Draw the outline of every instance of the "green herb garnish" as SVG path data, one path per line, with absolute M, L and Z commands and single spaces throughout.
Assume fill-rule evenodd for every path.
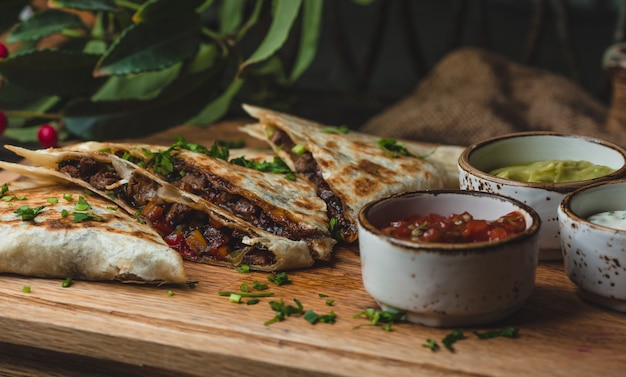
M 440 348 L 439 344 L 434 340 L 430 338 L 428 338 L 427 340 L 426 338 L 426 343 L 422 345 L 423 347 L 428 348 L 432 351 L 434 352 L 439 350 Z
M 25 293 L 31 293 L 31 287 L 27 285 L 26 285 L 22 287 L 22 292 Z
M 261 297 L 269 297 L 274 295 L 274 293 L 270 292 L 240 292 L 224 291 L 220 291 L 217 293 L 221 296 L 229 296 L 233 294 L 236 294 L 241 296 L 242 297 L 252 297 L 256 298 Z
M 46 206 L 41 206 L 33 208 L 31 208 L 27 205 L 23 205 L 13 212 L 19 216 L 21 216 L 22 220 L 27 221 L 33 220 L 45 207 Z
M 9 191 L 9 187 L 7 183 L 5 183 L 0 186 L 0 197 L 2 196 Z
M 417 157 L 411 153 L 407 150 L 402 142 L 399 142 L 392 138 L 383 138 L 378 141 L 378 145 L 382 148 L 385 153 L 391 157 L 396 158 L 400 156 L 400 155 L 412 157 Z
M 74 212 L 72 213 L 73 217 L 73 223 L 77 223 L 85 221 L 95 221 L 104 222 L 105 218 L 101 216 L 89 213 L 83 212 Z
M 314 324 L 318 323 L 318 322 L 322 323 L 326 323 L 333 324 L 336 322 L 336 315 L 332 310 L 329 314 L 325 315 L 319 315 L 312 310 L 309 310 L 304 313 L 304 319 L 308 321 L 309 323 Z
M 296 175 L 283 160 L 276 156 L 274 157 L 272 162 L 267 161 L 263 161 L 247 160 L 244 156 L 231 159 L 230 162 L 234 164 L 256 170 L 264 172 L 268 172 L 276 174 L 284 174 L 286 179 L 294 181 L 296 180 Z
M 287 317 L 293 315 L 299 315 L 303 313 L 303 307 L 300 301 L 296 299 L 293 299 L 297 306 L 289 305 L 285 304 L 281 298 L 280 301 L 272 301 L 269 303 L 271 308 L 276 312 L 275 317 L 265 322 L 264 325 L 269 325 L 279 321 L 283 321 Z
M 170 297 L 174 295 L 174 292 L 171 290 L 167 290 L 166 293 L 169 297 L 170 295 Z
M 454 343 L 458 341 L 466 338 L 464 334 L 464 330 L 463 329 L 459 329 L 453 331 L 444 337 L 442 341 L 443 345 L 451 352 L 455 352 L 455 350 L 453 346 Z
M 322 131 L 322 132 L 330 134 L 345 134 L 349 133 L 350 129 L 345 125 L 341 125 L 337 127 L 330 127 L 332 126 L 324 127 Z
M 242 295 L 234 293 L 232 293 L 229 297 L 229 301 L 233 303 L 240 303 L 241 301 Z
M 400 321 L 404 317 L 405 313 L 400 311 L 394 311 L 378 310 L 374 308 L 369 308 L 352 316 L 354 318 L 364 317 L 370 321 L 373 326 L 381 326 L 383 330 L 387 331 L 391 331 L 391 327 L 396 321 Z
M 502 337 L 517 338 L 519 335 L 519 329 L 516 327 L 508 327 L 501 329 L 491 330 L 483 332 L 474 331 L 474 333 L 478 338 L 483 339 L 488 339 L 498 337 Z
M 63 194 L 63 199 L 65 199 L 67 201 L 71 201 L 73 198 L 73 194 Z
M 276 275 L 268 276 L 268 280 L 280 286 L 286 284 L 291 283 L 291 281 L 286 272 L 282 272 L 277 274 Z
M 260 302 L 260 300 L 258 299 L 251 299 L 245 302 L 247 303 L 245 304 L 250 305 L 254 305 Z
M 66 288 L 70 287 L 72 283 L 72 279 L 71 277 L 67 277 L 62 283 L 62 287 L 65 288 Z
M 250 268 L 249 265 L 245 264 L 243 264 L 237 268 L 236 271 L 242 273 L 248 273 L 250 272 Z
M 296 155 L 299 156 L 305 153 L 306 151 L 306 147 L 302 144 L 297 144 L 292 147 L 291 152 Z
M 253 282 L 253 288 L 256 290 L 265 290 L 269 288 L 270 287 L 266 284 L 261 284 L 259 281 L 255 280 Z
M 57 198 L 52 197 L 47 199 L 47 203 L 54 204 L 58 203 L 58 198 Z

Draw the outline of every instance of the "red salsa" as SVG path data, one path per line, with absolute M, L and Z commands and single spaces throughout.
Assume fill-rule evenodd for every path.
M 414 215 L 392 222 L 387 226 L 381 229 L 383 233 L 395 238 L 420 242 L 465 243 L 500 240 L 522 232 L 526 229 L 526 222 L 521 212 L 514 211 L 492 221 L 474 219 L 472 215 L 467 212 L 447 216 L 431 213 L 425 216 Z

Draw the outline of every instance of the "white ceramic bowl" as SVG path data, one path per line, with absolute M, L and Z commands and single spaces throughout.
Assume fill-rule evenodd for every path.
M 566 194 L 585 185 L 603 181 L 618 179 L 626 174 L 626 151 L 617 145 L 601 140 L 580 136 L 546 132 L 524 132 L 504 135 L 479 142 L 468 147 L 463 151 L 458 160 L 460 189 L 484 191 L 514 198 L 534 208 L 539 214 L 542 220 L 540 235 L 540 249 L 539 260 L 562 260 L 557 213 L 557 207 Z M 559 183 L 523 182 L 500 178 L 488 173 L 495 169 L 516 164 L 533 162 L 540 160 L 586 160 L 598 165 L 604 165 L 617 170 L 613 173 L 591 180 Z
M 559 206 L 558 213 L 560 232 L 563 254 L 564 268 L 571 281 L 578 285 L 580 295 L 585 299 L 622 312 L 626 312 L 626 231 L 611 228 L 595 224 L 587 220 L 592 215 L 606 211 L 619 210 L 626 210 L 626 181 L 620 180 L 586 186 L 567 195 Z
M 402 193 L 373 201 L 362 208 L 359 214 L 359 245 L 361 258 L 363 283 L 366 290 L 384 310 L 397 310 L 406 312 L 405 319 L 409 321 L 437 327 L 469 326 L 494 322 L 510 315 L 519 309 L 529 297 L 534 288 L 536 266 L 538 259 L 538 233 L 541 219 L 533 209 L 516 200 L 482 192 L 473 192 L 458 190 L 431 191 Z M 526 230 L 508 239 L 490 242 L 462 243 L 421 243 L 398 239 L 385 235 L 380 229 L 391 222 L 414 214 L 423 215 L 437 213 L 445 216 L 468 211 L 475 219 L 494 220 L 513 211 L 520 211 L 526 220 Z

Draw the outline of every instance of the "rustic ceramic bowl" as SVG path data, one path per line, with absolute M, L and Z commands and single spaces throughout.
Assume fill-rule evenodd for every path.
M 626 181 L 620 180 L 587 186 L 568 194 L 558 207 L 558 216 L 563 254 L 564 268 L 571 281 L 575 283 L 579 288 L 580 295 L 585 299 L 622 312 L 626 312 L 626 231 L 595 224 L 587 220 L 592 215 L 603 212 L 626 209 Z
M 529 297 L 534 288 L 536 266 L 538 259 L 538 233 L 541 219 L 533 209 L 516 200 L 482 192 L 471 192 L 459 190 L 441 190 L 398 194 L 373 201 L 362 208 L 359 214 L 359 244 L 362 266 L 362 278 L 365 289 L 377 302 L 383 310 L 406 312 L 405 320 L 430 326 L 441 327 L 469 326 L 494 322 L 510 315 L 519 309 Z M 448 243 L 422 243 L 402 240 L 385 235 L 380 229 L 391 222 L 414 214 L 423 215 L 437 213 L 443 215 L 455 214 L 467 211 L 476 219 L 494 220 L 512 211 L 520 211 L 524 216 L 527 226 L 525 231 L 508 239 L 498 241 L 454 244 Z
M 626 174 L 626 151 L 618 146 L 606 141 L 581 136 L 544 132 L 524 132 L 505 135 L 481 141 L 466 148 L 458 159 L 460 189 L 484 191 L 514 198 L 534 208 L 539 214 L 542 220 L 542 226 L 540 232 L 540 249 L 539 260 L 562 260 L 557 213 L 557 207 L 565 195 L 583 186 L 597 182 L 613 180 L 622 177 Z M 495 169 L 516 164 L 533 162 L 540 160 L 585 160 L 600 165 L 605 165 L 616 170 L 612 173 L 595 179 L 582 181 L 559 183 L 545 183 L 521 182 L 497 177 L 488 173 Z

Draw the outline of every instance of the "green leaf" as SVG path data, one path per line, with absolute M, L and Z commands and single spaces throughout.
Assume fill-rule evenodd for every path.
M 294 83 L 302 74 L 309 67 L 316 55 L 322 22 L 323 6 L 323 0 L 304 0 L 303 8 L 302 27 L 299 49 L 293 69 L 290 76 L 290 81 Z
M 85 26 L 77 15 L 67 12 L 54 9 L 48 9 L 34 13 L 31 17 L 15 26 L 11 31 L 7 37 L 8 42 L 36 40 L 54 33 L 58 33 L 65 29 L 74 28 L 85 28 Z
M 120 138 L 135 137 L 155 132 L 181 124 L 193 115 L 200 111 L 207 101 L 217 95 L 216 91 L 217 83 L 221 77 L 222 66 L 215 66 L 211 72 L 193 75 L 178 80 L 168 87 L 164 89 L 160 96 L 148 101 L 136 101 L 92 102 L 85 100 L 77 100 L 66 107 L 63 113 L 65 128 L 74 135 L 87 140 L 100 140 Z
M 2 0 L 0 3 L 0 32 L 2 34 L 15 24 L 18 20 L 19 15 L 24 7 L 28 5 L 31 2 L 28 0 Z
M 132 25 L 125 29 L 121 36 L 110 48 L 98 63 L 94 73 L 95 77 L 111 75 L 122 75 L 153 70 L 161 70 L 183 60 L 193 57 L 198 50 L 200 39 L 200 18 L 195 14 L 188 19 L 182 20 L 175 19 L 166 23 L 144 23 Z
M 70 8 L 79 10 L 94 11 L 116 12 L 118 9 L 116 5 L 114 0 L 48 0 L 48 4 L 50 8 Z
M 273 12 L 273 19 L 267 34 L 259 46 L 247 60 L 241 64 L 239 69 L 241 74 L 248 66 L 265 60 L 272 56 L 276 51 L 282 47 L 286 40 L 297 16 L 303 0 L 276 0 L 275 6 Z
M 121 100 L 135 99 L 146 100 L 154 98 L 158 96 L 164 88 L 177 79 L 181 71 L 182 63 L 177 64 L 159 71 L 145 72 L 133 75 L 117 76 L 110 77 L 107 81 L 91 98 L 94 101 Z
M 187 122 L 188 123 L 194 125 L 207 125 L 215 122 L 225 115 L 228 111 L 231 103 L 233 99 L 239 91 L 244 83 L 244 79 L 234 79 L 234 80 L 226 90 L 226 91 L 210 103 L 198 114 Z
M 206 1 L 202 0 L 186 0 L 182 1 L 162 0 L 148 0 L 141 6 L 133 16 L 133 21 L 136 23 L 157 22 L 162 20 L 166 20 L 166 22 L 171 22 L 173 18 L 186 18 L 195 13 L 197 8 L 201 6 Z
M 8 59 L 0 60 L 0 74 L 8 81 L 25 89 L 41 94 L 67 96 L 83 95 L 96 89 L 103 81 L 92 77 L 92 70 L 99 58 L 97 55 L 61 50 L 45 49 L 43 50 L 34 50 L 10 56 Z
M 243 17 L 243 13 L 245 9 L 246 0 L 230 0 L 222 2 L 220 13 L 220 26 L 219 32 L 222 34 L 226 34 L 231 33 L 235 31 L 241 26 Z

